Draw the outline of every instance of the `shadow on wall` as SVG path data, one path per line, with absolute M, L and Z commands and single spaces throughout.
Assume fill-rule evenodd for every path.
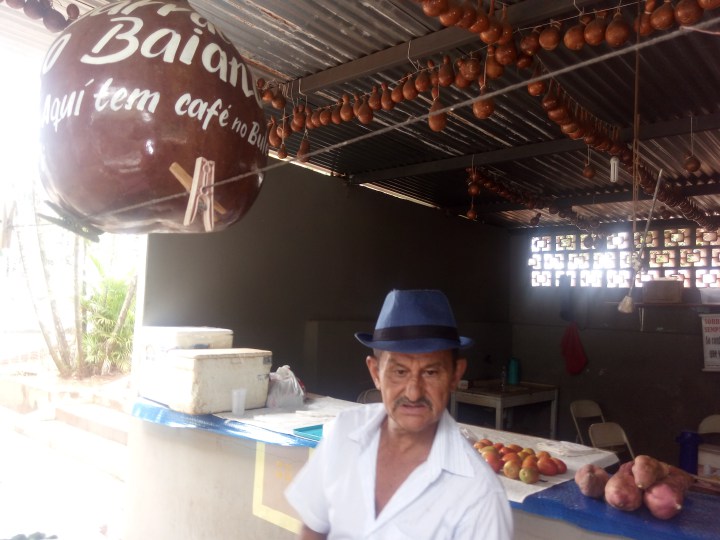
M 308 391 L 316 393 L 353 401 L 361 391 L 374 386 L 364 360 L 372 351 L 358 342 L 353 333 L 360 331 L 372 331 L 375 321 L 306 321 L 305 328 L 304 369 L 304 382 Z M 503 360 L 509 358 L 510 329 L 509 324 L 495 323 L 459 323 L 460 334 L 475 338 L 475 345 L 465 352 L 468 360 L 468 369 L 465 376 L 468 380 L 495 378 L 499 378 Z

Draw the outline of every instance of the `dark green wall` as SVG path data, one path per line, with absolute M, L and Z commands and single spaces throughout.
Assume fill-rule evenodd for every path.
M 272 350 L 275 367 L 289 363 L 312 391 L 351 400 L 371 383 L 363 361 L 368 351 L 356 342 L 352 332 L 371 329 L 386 292 L 392 288 L 430 287 L 443 289 L 451 299 L 462 333 L 475 337 L 479 343 L 469 351 L 469 379 L 498 377 L 502 363 L 512 354 L 521 359 L 522 379 L 560 385 L 559 437 L 573 441 L 575 436 L 568 405 L 574 399 L 596 399 L 610 418 L 623 424 L 637 452 L 647 453 L 675 463 L 679 449 L 674 438 L 683 430 L 695 428 L 703 416 L 720 410 L 720 373 L 704 373 L 698 314 L 690 309 L 666 308 L 646 313 L 646 331 L 641 333 L 638 314 L 622 315 L 615 309 L 625 290 L 573 289 L 570 300 L 590 364 L 581 375 L 568 375 L 559 345 L 567 324 L 560 316 L 562 294 L 557 289 L 529 287 L 527 234 L 512 234 L 362 188 L 346 186 L 341 179 L 322 176 L 291 165 L 270 171 L 257 201 L 244 220 L 222 233 L 189 235 L 152 235 L 149 239 L 144 324 L 161 325 L 207 325 L 232 328 L 235 345 Z M 547 435 L 547 405 L 528 406 L 508 419 L 513 431 Z M 472 423 L 492 422 L 492 413 L 461 405 L 461 420 Z
M 359 391 L 372 385 L 363 361 L 368 351 L 353 339 L 353 332 L 371 330 L 385 295 L 392 288 L 440 288 L 446 292 L 454 308 L 461 330 L 478 338 L 479 345 L 469 351 L 471 377 L 488 376 L 508 354 L 510 339 L 507 300 L 509 284 L 507 232 L 359 187 L 349 187 L 340 179 L 323 176 L 292 165 L 269 171 L 259 197 L 246 217 L 223 233 L 180 235 L 150 235 L 148 246 L 144 325 L 208 325 L 234 329 L 234 345 L 272 350 L 275 366 L 289 364 L 307 384 L 309 390 L 353 400 Z
M 627 290 L 578 288 L 571 291 L 569 301 L 573 309 L 588 362 L 587 368 L 580 375 L 569 375 L 561 351 L 561 340 L 568 323 L 560 316 L 563 294 L 555 288 L 531 288 L 527 262 L 529 255 L 529 237 L 525 234 L 514 234 L 511 239 L 512 279 L 510 302 L 513 353 L 521 359 L 524 379 L 560 385 L 559 436 L 572 441 L 575 431 L 569 411 L 570 401 L 577 399 L 592 399 L 599 402 L 608 420 L 616 421 L 623 426 L 636 452 L 652 455 L 677 464 L 679 446 L 674 439 L 684 430 L 695 430 L 703 417 L 720 411 L 720 372 L 703 372 L 703 355 L 700 323 L 697 308 L 667 307 L 646 309 L 644 328 L 641 332 L 639 310 L 632 314 L 620 314 L 616 306 Z

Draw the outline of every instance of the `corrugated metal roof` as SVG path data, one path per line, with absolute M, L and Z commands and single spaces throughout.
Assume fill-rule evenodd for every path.
M 329 149 L 310 158 L 312 164 L 329 170 L 343 182 L 371 184 L 463 217 L 472 203 L 480 220 L 510 228 L 529 227 L 531 218 L 540 212 L 542 225 L 568 225 L 574 220 L 560 217 L 557 208 L 570 208 L 587 219 L 610 225 L 627 220 L 635 208 L 641 216 L 649 211 L 648 196 L 643 193 L 635 205 L 632 200 L 632 174 L 622 166 L 617 183 L 609 182 L 610 155 L 565 136 L 541 106 L 542 96 L 532 97 L 525 86 L 535 71 L 507 65 L 501 78 L 489 82 L 489 90 L 496 93 L 494 114 L 483 121 L 473 115 L 471 101 L 479 96 L 477 83 L 468 88 L 440 87 L 440 99 L 445 106 L 454 106 L 443 132 L 434 133 L 425 119 L 432 101 L 428 91 L 396 105 L 392 111 L 377 111 L 370 126 L 355 120 L 308 130 L 312 150 Z M 191 0 L 191 4 L 226 33 L 258 76 L 284 91 L 290 100 L 285 112 L 291 113 L 293 104 L 333 108 L 344 95 L 362 97 L 385 83 L 392 89 L 409 73 L 415 75 L 430 61 L 439 66 L 447 54 L 453 61 L 473 55 L 484 60 L 488 48 L 476 35 L 460 28 L 444 28 L 436 17 L 425 16 L 421 2 L 412 0 L 370 0 L 355 2 L 324 0 Z M 638 154 L 653 177 L 661 168 L 668 184 L 677 186 L 709 216 L 720 210 L 720 78 L 720 10 L 705 13 L 696 29 L 673 27 L 640 40 L 637 104 L 640 122 Z M 540 50 L 535 61 L 590 119 L 608 126 L 627 144 L 632 144 L 636 93 L 634 33 L 628 45 L 616 50 L 604 44 L 571 52 L 562 43 L 553 51 Z M 594 9 L 616 10 L 617 2 L 586 0 L 519 0 L 504 3 L 517 41 L 536 27 L 543 29 L 554 19 L 563 21 L 563 31 L 578 22 L 579 8 L 595 15 Z M 467 190 L 467 168 L 474 165 L 487 178 L 504 185 L 505 196 L 484 187 L 472 202 Z M 682 166 L 690 145 L 702 164 L 698 171 L 690 174 Z M 286 141 L 290 155 L 296 152 L 302 136 L 296 133 Z M 591 180 L 581 174 L 588 158 L 597 171 Z M 638 7 L 634 4 L 623 7 L 624 19 L 631 21 Z M 663 206 L 665 216 L 684 218 L 677 208 Z M 267 106 L 266 113 L 279 121 L 281 112 Z M 539 198 L 545 206 L 532 209 Z M 490 1 L 486 0 L 480 3 L 487 11 Z

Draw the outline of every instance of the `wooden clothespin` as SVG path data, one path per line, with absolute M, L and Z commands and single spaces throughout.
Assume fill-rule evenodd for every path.
M 201 157 L 197 157 L 192 178 L 178 163 L 173 162 L 169 169 L 176 179 L 183 185 L 190 195 L 187 206 L 184 221 L 185 226 L 191 224 L 197 215 L 198 211 L 202 211 L 205 231 L 209 232 L 213 230 L 216 221 L 215 212 L 223 215 L 228 212 L 220 203 L 214 200 L 213 188 L 214 182 L 214 162 Z
M 44 219 L 62 227 L 78 235 L 95 242 L 99 242 L 99 236 L 103 231 L 88 223 L 83 223 L 75 216 L 66 211 L 57 205 L 49 201 L 44 202 L 61 217 L 60 218 L 44 215 L 46 214 L 37 213 L 38 216 Z

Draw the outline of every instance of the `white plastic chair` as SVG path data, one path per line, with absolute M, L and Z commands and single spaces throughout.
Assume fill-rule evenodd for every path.
M 715 414 L 705 417 L 701 422 L 698 429 L 698 434 L 709 433 L 720 433 L 720 414 Z
M 632 459 L 635 457 L 632 448 L 624 430 L 618 423 L 612 422 L 603 422 L 591 424 L 588 431 L 592 446 L 598 448 L 612 451 L 619 454 L 626 450 Z
M 358 395 L 357 402 L 365 404 L 368 403 L 373 403 L 382 402 L 382 396 L 379 390 L 375 388 L 371 388 L 363 391 Z
M 581 427 L 581 423 L 585 426 L 593 422 L 583 422 L 583 420 L 590 419 L 600 419 L 602 423 L 606 421 L 603 415 L 601 408 L 597 402 L 590 400 L 577 400 L 570 403 L 570 410 L 576 429 L 577 435 L 577 439 L 580 444 L 586 444 L 585 438 L 583 436 L 583 430 Z

